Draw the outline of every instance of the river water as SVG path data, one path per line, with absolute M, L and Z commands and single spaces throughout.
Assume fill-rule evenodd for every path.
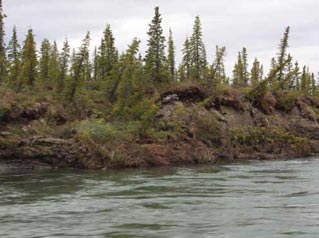
M 314 159 L 303 160 L 255 162 L 250 162 L 221 166 L 163 169 L 115 171 L 110 172 L 58 171 L 13 171 L 0 173 L 0 238 L 48 238 L 59 237 L 120 238 L 199 238 L 203 237 L 244 238 L 267 238 L 288 237 L 319 238 L 319 159 Z

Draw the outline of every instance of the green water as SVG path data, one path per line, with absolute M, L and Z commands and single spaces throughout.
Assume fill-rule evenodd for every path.
M 265 162 L 252 162 L 225 166 L 211 167 L 142 170 L 114 172 L 44 171 L 13 171 L 0 173 L 0 238 L 51 238 L 55 237 L 126 238 L 132 237 L 141 238 L 149 237 L 186 238 L 216 237 L 231 238 L 265 238 L 288 237 L 319 238 L 319 159 Z

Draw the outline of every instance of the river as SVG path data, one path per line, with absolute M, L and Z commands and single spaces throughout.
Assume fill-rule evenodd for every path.
M 274 161 L 252 161 L 229 165 L 198 167 L 153 169 L 147 170 L 133 170 L 100 172 L 63 170 L 49 171 L 0 171 L 0 238 L 53 238 L 57 237 L 120 238 L 220 238 L 271 238 L 290 237 L 315 238 L 319 237 L 319 159 L 306 159 L 304 160 Z

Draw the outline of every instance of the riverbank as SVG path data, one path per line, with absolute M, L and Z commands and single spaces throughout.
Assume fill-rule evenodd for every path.
M 54 97 L 35 97 L 31 100 L 8 91 L 3 94 L 1 103 L 0 158 L 0 164 L 14 167 L 33 168 L 42 167 L 63 168 L 67 167 L 89 169 L 106 169 L 151 167 L 217 163 L 219 161 L 248 160 L 252 159 L 267 160 L 307 157 L 319 154 L 319 99 L 290 92 L 278 92 L 274 94 L 267 93 L 256 101 L 251 100 L 244 91 L 227 87 L 221 88 L 213 94 L 207 94 L 206 89 L 196 85 L 171 88 L 152 95 L 154 117 L 149 122 L 149 127 L 141 134 L 142 126 L 135 123 L 117 121 L 107 116 L 109 112 L 103 101 L 96 100 L 90 103 L 82 104 L 67 105 L 55 100 Z

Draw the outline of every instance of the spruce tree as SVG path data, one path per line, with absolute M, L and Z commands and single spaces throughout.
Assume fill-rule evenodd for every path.
M 90 33 L 88 32 L 85 37 L 82 41 L 82 44 L 78 52 L 73 51 L 72 57 L 71 76 L 72 77 L 70 85 L 67 94 L 67 98 L 70 102 L 74 102 L 74 100 L 79 90 L 83 88 L 84 82 L 86 78 L 88 64 L 89 56 L 89 55 Z
M 201 24 L 199 16 L 195 17 L 195 22 L 193 28 L 193 33 L 191 38 L 190 41 L 191 71 L 191 78 L 197 80 L 201 80 L 205 79 L 205 71 L 207 62 L 206 59 L 206 52 L 204 44 L 202 40 L 202 33 Z
M 242 86 L 247 86 L 248 84 L 249 78 L 248 65 L 249 67 L 248 62 L 248 56 L 247 49 L 244 47 L 242 50 L 242 68 L 243 66 L 242 71 L 242 83 L 241 81 Z
M 59 53 L 57 43 L 54 41 L 52 46 L 51 47 L 50 51 L 49 70 L 48 75 L 51 88 L 56 88 L 57 90 L 59 83 L 59 78 L 60 74 L 59 69 Z
M 311 73 L 310 79 L 311 77 L 311 87 L 310 91 L 311 95 L 315 95 L 316 93 L 316 82 L 314 73 Z
M 59 71 L 60 73 L 58 87 L 58 91 L 62 91 L 64 88 L 65 82 L 69 71 L 70 53 L 70 47 L 67 39 L 66 39 L 63 44 L 63 47 L 61 53 L 59 57 Z
M 185 72 L 186 74 L 184 66 L 181 64 L 178 66 L 177 75 L 177 80 L 180 82 L 186 81 L 187 78 L 186 77 Z
M 169 71 L 170 73 L 170 79 L 171 81 L 175 81 L 175 48 L 174 44 L 173 37 L 171 29 L 169 30 L 168 47 L 168 56 L 167 58 Z
M 5 80 L 7 75 L 7 71 L 6 52 L 5 37 L 4 24 L 4 20 L 5 16 L 3 12 L 2 4 L 2 0 L 0 0 L 0 82 Z
M 130 100 L 131 96 L 134 94 L 135 90 L 141 90 L 141 88 L 137 87 L 139 83 L 139 74 L 138 76 L 139 70 L 138 72 L 139 67 L 138 66 L 139 62 L 137 54 L 139 49 L 140 41 L 137 39 L 133 39 L 132 43 L 125 54 L 122 58 L 122 73 L 119 85 L 117 91 L 117 95 L 118 101 L 117 105 L 122 108 L 122 110 L 126 107 L 128 107 L 124 110 L 129 110 L 130 107 L 132 103 L 132 100 Z
M 103 34 L 103 38 L 102 38 L 100 47 L 99 48 L 98 56 L 96 60 L 98 73 L 97 74 L 101 80 L 106 80 L 112 70 L 118 59 L 118 55 L 117 50 L 115 46 L 115 39 L 110 25 L 107 25 Z
M 307 82 L 306 93 L 311 94 L 312 90 L 312 73 L 310 71 L 309 66 L 307 66 L 307 71 L 306 69 L 307 75 Z
M 255 57 L 251 71 L 250 77 L 251 79 L 251 83 L 254 87 L 258 85 L 258 83 L 262 81 L 263 77 L 263 67 L 259 61 Z
M 86 35 L 85 39 L 83 40 L 83 44 L 81 49 L 81 53 L 83 57 L 82 77 L 82 82 L 87 82 L 91 80 L 92 72 L 92 67 L 90 59 L 90 50 L 89 50 L 91 38 L 90 37 L 90 33 L 89 31 Z
M 248 64 L 248 58 L 247 49 L 244 47 L 241 52 L 238 53 L 237 63 L 235 65 L 233 72 L 233 85 L 235 86 L 239 86 L 244 87 L 248 86 L 249 79 Z
M 290 28 L 289 26 L 285 29 L 284 36 L 281 40 L 279 47 L 278 57 L 277 60 L 277 64 L 278 66 L 282 66 L 285 62 L 287 59 L 287 50 L 289 46 L 288 44 Z M 279 87 L 280 89 L 284 89 L 284 75 L 285 67 L 281 67 L 279 71 L 278 72 L 278 79 Z
M 294 67 L 294 71 L 293 69 L 294 73 L 292 79 L 292 86 L 291 84 L 290 89 L 292 89 L 296 91 L 299 91 L 301 89 L 300 84 L 300 70 L 298 61 L 296 61 Z
M 34 39 L 33 30 L 29 29 L 25 40 L 24 43 L 22 51 L 22 63 L 21 70 L 19 78 L 19 83 L 20 85 L 19 90 L 24 83 L 28 86 L 33 86 L 37 77 L 37 67 L 38 63 L 37 58 L 36 43 Z
M 18 40 L 16 28 L 15 26 L 13 29 L 12 37 L 9 43 L 7 51 L 8 51 L 9 71 L 9 77 L 10 85 L 14 87 L 18 86 L 17 85 L 17 82 L 20 71 L 21 63 L 21 49 Z
M 81 53 L 81 47 L 79 51 L 80 52 L 76 52 L 74 48 L 72 52 L 71 63 L 70 74 L 71 78 L 70 83 L 67 88 L 66 97 L 67 100 L 73 103 L 77 92 L 78 86 L 80 82 L 81 77 L 81 73 L 83 65 L 83 57 Z
M 99 62 L 99 58 L 96 46 L 93 53 L 93 80 L 96 82 L 98 78 Z
M 49 68 L 51 45 L 48 39 L 44 39 L 41 45 L 40 54 L 41 56 L 39 62 L 39 73 L 40 79 L 44 87 L 47 88 L 49 84 Z
M 268 89 L 272 84 L 277 83 L 277 79 L 278 69 L 279 66 L 278 65 L 275 57 L 272 57 L 271 60 L 270 65 L 270 69 L 268 75 L 267 74 L 266 78 L 271 79 L 264 83 L 264 85 L 266 85 Z
M 227 80 L 225 72 L 224 59 L 226 55 L 226 48 L 224 47 L 220 48 L 219 46 L 216 46 L 216 53 L 215 59 L 211 67 L 211 74 L 209 84 L 210 82 L 210 86 L 214 86 L 214 87 L 218 84 L 223 84 L 227 83 Z
M 234 67 L 233 74 L 233 84 L 235 87 L 240 86 L 243 80 L 242 77 L 243 79 L 243 65 L 241 52 L 238 52 L 237 62 L 236 63 Z
M 301 77 L 300 81 L 301 80 L 300 84 L 301 90 L 302 91 L 305 93 L 308 93 L 309 85 L 309 75 L 308 70 L 306 66 L 304 66 L 302 72 Z
M 287 90 L 292 90 L 294 86 L 294 73 L 295 75 L 294 69 L 293 60 L 291 55 L 289 54 L 288 53 L 286 67 L 284 74 L 284 76 L 282 84 L 282 89 Z
M 138 127 L 138 132 L 140 136 L 145 137 L 147 130 L 151 125 L 156 114 L 157 109 L 152 101 L 145 96 L 145 86 L 143 80 L 141 80 L 141 76 L 143 68 L 142 65 L 142 60 L 138 57 L 138 52 L 140 41 L 136 39 L 134 39 L 128 50 L 126 52 L 121 58 L 120 64 L 121 72 L 119 84 L 117 90 L 117 100 L 114 109 L 114 114 L 119 118 L 125 121 L 134 121 L 139 123 L 136 124 Z
M 106 97 L 108 101 L 112 103 L 116 102 L 117 97 L 117 93 L 118 87 L 122 77 L 124 66 L 123 67 L 123 62 L 124 54 L 121 54 L 118 58 L 118 62 L 115 64 L 113 69 L 110 73 L 110 76 L 106 82 Z
M 184 43 L 184 47 L 182 51 L 183 59 L 182 57 L 182 62 L 181 66 L 179 70 L 181 72 L 179 72 L 181 79 L 182 80 L 187 79 L 185 80 L 189 80 L 191 75 L 191 59 L 190 42 L 188 37 L 187 37 Z
M 312 73 L 311 75 L 308 65 L 306 68 L 306 77 L 307 77 L 305 90 L 306 92 L 306 94 L 311 94 L 312 88 L 311 89 L 312 85 Z
M 163 35 L 163 30 L 161 25 L 162 21 L 161 15 L 159 11 L 159 7 L 155 7 L 155 14 L 149 26 L 148 37 L 149 35 L 148 44 L 148 48 L 146 53 L 145 62 L 145 66 L 146 72 L 148 76 L 151 81 L 151 84 L 156 84 L 160 83 L 167 82 L 167 69 L 165 66 L 166 57 L 165 59 L 165 38 Z

